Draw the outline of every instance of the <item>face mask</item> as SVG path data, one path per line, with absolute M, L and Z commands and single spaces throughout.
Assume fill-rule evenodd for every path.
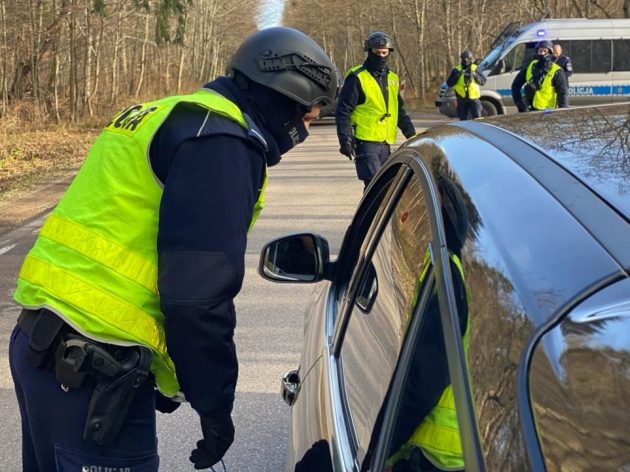
M 461 60 L 461 65 L 465 68 L 466 68 L 471 65 L 471 60 L 468 58 Z
M 284 123 L 279 129 L 270 131 L 278 147 L 279 152 L 281 155 L 286 153 L 298 144 L 303 142 L 307 138 L 309 134 L 304 123 L 302 116 L 296 116 L 296 117 Z
M 382 56 L 375 55 L 371 52 L 368 52 L 367 65 L 368 69 L 373 70 L 383 70 L 386 66 L 388 62 L 389 55 L 384 57 Z
M 264 129 L 267 142 L 271 137 L 273 144 L 268 143 L 270 150 L 268 154 L 268 165 L 273 165 L 279 161 L 279 157 L 306 139 L 308 132 L 302 118 L 309 110 L 287 97 L 259 84 L 251 83 L 249 87 L 250 96 L 253 105 L 258 114 L 260 127 Z

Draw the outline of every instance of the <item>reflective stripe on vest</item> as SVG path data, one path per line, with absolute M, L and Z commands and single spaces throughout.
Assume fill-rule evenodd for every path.
M 469 83 L 465 83 L 465 79 L 464 74 L 460 74 L 458 80 L 453 88 L 456 93 L 462 98 L 476 99 L 480 97 L 480 87 L 475 81 L 472 74 L 477 68 L 477 64 L 472 64 L 470 67 L 471 72 L 470 81 Z M 461 64 L 455 67 L 460 72 L 463 70 Z
M 386 142 L 393 145 L 396 139 L 398 120 L 398 106 L 399 78 L 393 71 L 389 71 L 387 76 L 388 90 L 388 100 L 386 109 L 384 96 L 377 80 L 365 69 L 354 72 L 364 66 L 354 66 L 347 75 L 355 73 L 360 83 L 365 96 L 365 102 L 357 105 L 351 114 L 350 120 L 354 130 L 355 137 L 362 140 L 377 142 Z
M 43 225 L 39 236 L 21 268 L 14 297 L 20 305 L 30 308 L 45 307 L 58 314 L 77 330 L 94 339 L 120 345 L 140 344 L 151 348 L 154 354 L 151 369 L 161 392 L 173 397 L 179 390 L 174 365 L 167 352 L 157 285 L 157 238 L 159 207 L 163 188 L 153 174 L 147 154 L 154 135 L 176 105 L 183 102 L 195 103 L 248 129 L 247 121 L 236 105 L 217 93 L 204 88 L 190 95 L 171 97 L 132 107 L 114 117 L 96 140 L 80 170 L 55 209 Z M 265 174 L 263 185 L 249 228 L 253 225 L 264 203 Z
M 532 105 L 537 110 L 555 109 L 557 105 L 557 95 L 552 83 L 554 75 L 560 68 L 556 63 L 552 63 L 542 82 L 540 89 L 535 92 Z M 528 66 L 525 79 L 527 83 L 533 78 L 533 67 L 538 60 L 534 59 Z

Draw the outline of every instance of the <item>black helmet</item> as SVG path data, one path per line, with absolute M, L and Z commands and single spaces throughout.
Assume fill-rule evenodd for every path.
M 542 40 L 538 42 L 537 42 L 535 46 L 535 48 L 536 52 L 539 48 L 547 48 L 550 54 L 554 53 L 553 52 L 553 44 L 551 41 L 547 40 Z
M 463 60 L 468 59 L 472 61 L 473 56 L 472 52 L 468 49 L 466 49 L 462 51 L 459 58 Z
M 228 72 L 239 71 L 251 80 L 274 90 L 306 106 L 319 104 L 325 105 L 334 103 L 338 87 L 338 72 L 327 54 L 312 38 L 298 30 L 286 27 L 273 27 L 258 31 L 247 37 L 232 57 L 228 66 Z
M 378 49 L 383 48 L 387 48 L 391 51 L 394 51 L 393 45 L 393 41 L 391 37 L 387 34 L 382 32 L 372 32 L 367 38 L 364 43 L 364 51 L 368 51 L 373 48 L 377 48 Z

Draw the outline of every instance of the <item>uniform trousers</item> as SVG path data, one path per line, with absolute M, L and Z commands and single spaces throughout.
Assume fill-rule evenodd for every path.
M 390 145 L 386 142 L 377 142 L 355 139 L 356 143 L 356 157 L 355 162 L 357 177 L 364 182 L 364 188 L 366 188 L 373 177 L 386 161 L 391 153 Z
M 86 382 L 82 387 L 64 391 L 53 370 L 37 368 L 25 360 L 29 347 L 29 336 L 17 325 L 11 335 L 9 349 L 9 361 L 22 421 L 22 460 L 24 472 L 154 472 L 158 470 L 158 464 L 155 410 L 155 396 L 152 382 L 148 381 L 133 391 L 134 398 L 117 440 L 109 446 L 100 446 L 90 440 L 83 440 L 83 432 L 89 404 L 95 387 L 95 382 Z

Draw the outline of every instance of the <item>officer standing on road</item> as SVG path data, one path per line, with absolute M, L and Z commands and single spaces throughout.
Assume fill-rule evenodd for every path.
M 481 96 L 479 86 L 485 84 L 486 78 L 481 74 L 477 72 L 477 65 L 472 63 L 473 59 L 472 52 L 466 48 L 460 55 L 461 63 L 452 70 L 446 82 L 449 87 L 452 87 L 456 94 L 457 106 L 457 113 L 460 120 L 467 120 L 470 112 L 470 117 L 474 119 L 481 117 L 482 105 L 479 97 Z
M 394 49 L 392 38 L 384 32 L 372 32 L 364 42 L 364 51 L 368 52 L 364 64 L 352 67 L 347 74 L 339 96 L 336 112 L 337 133 L 340 145 L 340 153 L 355 161 L 357 175 L 366 188 L 372 178 L 391 154 L 390 145 L 395 144 L 397 127 L 407 139 L 416 134 L 415 128 L 404 107 L 404 102 L 399 92 L 399 77 L 387 65 L 391 53 Z
M 22 419 L 24 471 L 132 470 L 155 471 L 158 467 L 155 408 L 170 413 L 184 397 L 200 417 L 202 437 L 189 457 L 196 469 L 207 468 L 221 460 L 235 438 L 231 416 L 238 370 L 233 334 L 236 320 L 233 300 L 242 286 L 247 235 L 263 206 L 268 167 L 277 164 L 283 154 L 308 137 L 308 123 L 319 115 L 320 105 L 331 105 L 337 93 L 337 72 L 327 54 L 310 37 L 294 29 L 279 27 L 258 31 L 245 40 L 231 59 L 228 76 L 216 79 L 190 95 L 169 97 L 131 107 L 114 117 L 98 137 L 82 167 L 52 214 L 48 217 L 22 267 L 14 297 L 23 308 L 10 340 L 10 363 Z
M 521 69 L 513 81 L 511 91 L 514 102 L 520 112 L 543 110 L 568 107 L 568 86 L 565 74 L 561 67 L 554 62 L 552 54 L 553 46 L 552 41 L 544 40 L 536 44 L 536 55 L 527 67 Z

